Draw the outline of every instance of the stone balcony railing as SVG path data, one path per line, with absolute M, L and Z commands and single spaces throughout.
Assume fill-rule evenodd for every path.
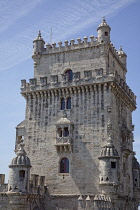
M 72 150 L 72 139 L 69 135 L 68 137 L 58 137 L 57 136 L 55 145 L 56 147 L 58 152 L 71 152 Z
M 71 143 L 71 137 L 69 136 L 67 137 L 57 137 L 56 140 L 56 145 L 70 145 Z

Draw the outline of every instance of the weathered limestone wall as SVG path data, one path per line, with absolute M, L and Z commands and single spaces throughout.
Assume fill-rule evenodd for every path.
M 27 112 L 26 114 L 28 123 L 26 127 L 27 136 L 25 136 L 25 142 L 26 150 L 32 164 L 32 169 L 31 173 L 35 174 L 44 175 L 46 176 L 47 183 L 46 183 L 51 193 L 58 194 L 71 194 L 72 191 L 76 194 L 83 194 L 86 192 L 93 193 L 98 192 L 98 177 L 99 173 L 98 164 L 98 157 L 100 154 L 101 147 L 106 138 L 107 133 L 105 123 L 106 125 L 108 116 L 107 112 L 108 104 L 104 106 L 104 102 L 108 97 L 108 89 L 107 84 L 103 85 L 96 85 L 88 87 L 74 88 L 70 92 L 60 91 L 58 96 L 56 96 L 53 91 L 49 95 L 39 94 L 27 97 Z M 62 96 L 66 97 L 70 95 L 72 99 L 72 110 L 65 110 L 67 114 L 67 118 L 73 123 L 74 127 L 71 135 L 73 140 L 72 147 L 72 152 L 62 152 L 58 153 L 55 146 L 56 138 L 56 127 L 54 123 L 62 117 L 63 112 L 60 108 L 60 100 Z M 67 174 L 64 179 L 62 174 L 59 173 L 59 163 L 61 158 L 66 157 L 70 160 L 70 174 Z
M 111 95 L 112 112 L 111 112 L 112 130 L 114 141 L 115 148 L 116 148 L 119 153 L 120 158 L 119 167 L 120 168 L 119 173 L 120 186 L 119 187 L 119 193 L 124 196 L 125 195 L 133 196 L 133 181 L 132 170 L 133 146 L 132 147 L 133 142 L 132 123 L 132 108 L 130 105 L 129 101 L 124 97 L 122 93 L 117 92 L 117 90 L 113 90 L 112 94 Z
M 103 56 L 100 56 L 100 51 L 103 51 L 102 46 L 98 47 L 94 46 L 95 47 L 88 48 L 84 48 L 73 51 L 63 52 L 63 50 L 58 53 L 45 54 L 41 56 L 39 60 L 37 65 L 35 65 L 34 77 L 38 79 L 39 77 L 46 76 L 48 77 L 48 80 L 50 80 L 50 75 L 58 75 L 59 79 L 60 82 L 61 80 L 61 74 L 65 74 L 64 73 L 67 69 L 71 69 L 74 72 L 80 72 L 82 76 L 80 77 L 84 79 L 84 71 L 88 70 L 92 70 L 92 76 L 96 76 L 96 72 L 95 69 L 105 68 L 105 60 Z

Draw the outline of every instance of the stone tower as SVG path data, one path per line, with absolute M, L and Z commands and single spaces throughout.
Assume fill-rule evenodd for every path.
M 9 165 L 10 171 L 9 169 L 9 174 L 8 191 L 11 192 L 17 192 L 28 193 L 29 191 L 29 187 L 30 173 L 31 163 L 30 165 L 30 160 L 26 155 L 26 151 L 25 153 L 23 141 L 22 139 L 20 145 L 19 143 L 19 148 L 17 149 L 16 154 L 17 155 L 14 159 L 13 157 L 11 164 Z
M 23 137 L 24 138 L 25 148 L 32 165 L 31 172 L 31 178 L 29 192 L 33 194 L 29 198 L 38 198 L 38 203 L 33 200 L 31 209 L 68 210 L 97 210 L 101 209 L 123 210 L 136 209 L 140 200 L 140 169 L 139 164 L 134 156 L 133 147 L 133 136 L 132 113 L 136 108 L 136 97 L 126 83 L 126 74 L 127 70 L 126 61 L 127 57 L 121 46 L 118 52 L 110 41 L 110 27 L 104 19 L 97 29 L 98 37 L 90 36 L 90 41 L 86 36 L 82 41 L 79 37 L 76 44 L 74 39 L 64 41 L 64 46 L 61 42 L 51 44 L 47 43 L 46 46 L 40 32 L 37 37 L 33 42 L 34 78 L 30 79 L 28 84 L 25 79 L 21 81 L 21 93 L 26 100 L 26 113 L 25 120 L 18 125 L 16 129 L 16 151 Z M 44 196 L 42 197 L 37 197 L 33 195 Z

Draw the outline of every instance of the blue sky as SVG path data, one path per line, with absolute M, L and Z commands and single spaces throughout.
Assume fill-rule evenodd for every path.
M 97 32 L 96 30 L 104 15 L 111 28 L 111 40 L 117 50 L 122 46 L 128 57 L 127 62 L 128 73 L 127 74 L 127 82 L 130 87 L 137 96 L 137 109 L 133 114 L 133 124 L 135 125 L 134 138 L 134 150 L 137 154 L 136 157 L 140 162 L 140 131 L 139 127 L 140 109 L 140 26 L 140 0 L 57 0 L 13 0 L 1 0 L 0 3 L 0 55 L 0 108 L 1 112 L 0 119 L 0 168 L 0 173 L 6 173 L 6 181 L 8 176 L 8 166 L 12 158 L 15 156 L 14 151 L 15 138 L 16 134 L 15 128 L 25 117 L 25 100 L 20 94 L 20 80 L 33 78 L 33 62 L 31 58 L 32 52 L 32 42 L 37 35 L 40 29 L 46 43 L 50 41 L 50 32 L 52 26 L 52 41 L 58 42 L 59 41 L 74 39 L 92 35 L 97 36 Z

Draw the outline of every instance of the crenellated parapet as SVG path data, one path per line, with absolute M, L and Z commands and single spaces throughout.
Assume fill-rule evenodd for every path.
M 127 71 L 126 66 L 126 60 L 127 56 L 122 50 L 122 49 L 121 47 L 119 51 L 118 52 L 112 42 L 110 42 L 110 50 L 113 55 L 114 57 L 115 55 L 115 57 L 124 70 Z M 123 60 L 122 58 L 123 56 Z M 124 58 L 125 56 L 125 60 Z
M 77 38 L 77 42 L 73 39 L 69 40 L 71 41 L 65 40 L 63 44 L 60 40 L 58 43 L 58 46 L 55 42 L 51 44 L 49 43 L 46 44 L 46 48 L 43 48 L 42 53 L 43 54 L 50 54 L 57 53 L 74 50 L 78 50 L 83 48 L 87 48 L 91 47 L 96 46 L 100 43 L 98 43 L 98 38 L 93 36 L 94 35 L 90 36 L 90 41 L 88 41 L 88 37 L 84 37 L 83 40 L 81 38 Z M 38 54 L 35 50 L 33 53 L 33 59 L 35 55 L 39 55 Z
M 132 91 L 126 83 L 121 77 L 118 73 L 117 71 L 114 73 L 115 81 L 121 88 L 129 97 L 133 99 L 133 101 L 137 102 L 136 101 L 136 97 Z
M 101 68 L 99 69 L 95 69 L 96 75 L 96 77 L 92 76 L 92 71 L 84 71 L 84 76 L 83 78 L 81 74 L 82 73 L 78 72 L 73 73 L 73 80 L 69 82 L 67 74 L 57 75 L 51 75 L 51 79 L 50 80 L 46 77 L 42 77 L 38 80 L 35 78 L 29 80 L 29 83 L 26 82 L 26 80 L 21 80 L 21 94 L 25 95 L 26 94 L 31 92 L 42 91 L 49 91 L 59 89 L 68 88 L 72 88 L 76 86 L 78 87 L 83 86 L 88 86 L 102 84 L 108 83 L 112 83 L 112 89 L 122 95 L 123 93 L 123 98 L 124 98 L 128 101 L 133 104 L 133 109 L 135 109 L 136 103 L 136 97 L 124 80 L 120 77 L 120 75 L 116 72 L 112 75 L 108 75 L 108 77 L 104 76 L 103 75 L 103 69 Z

